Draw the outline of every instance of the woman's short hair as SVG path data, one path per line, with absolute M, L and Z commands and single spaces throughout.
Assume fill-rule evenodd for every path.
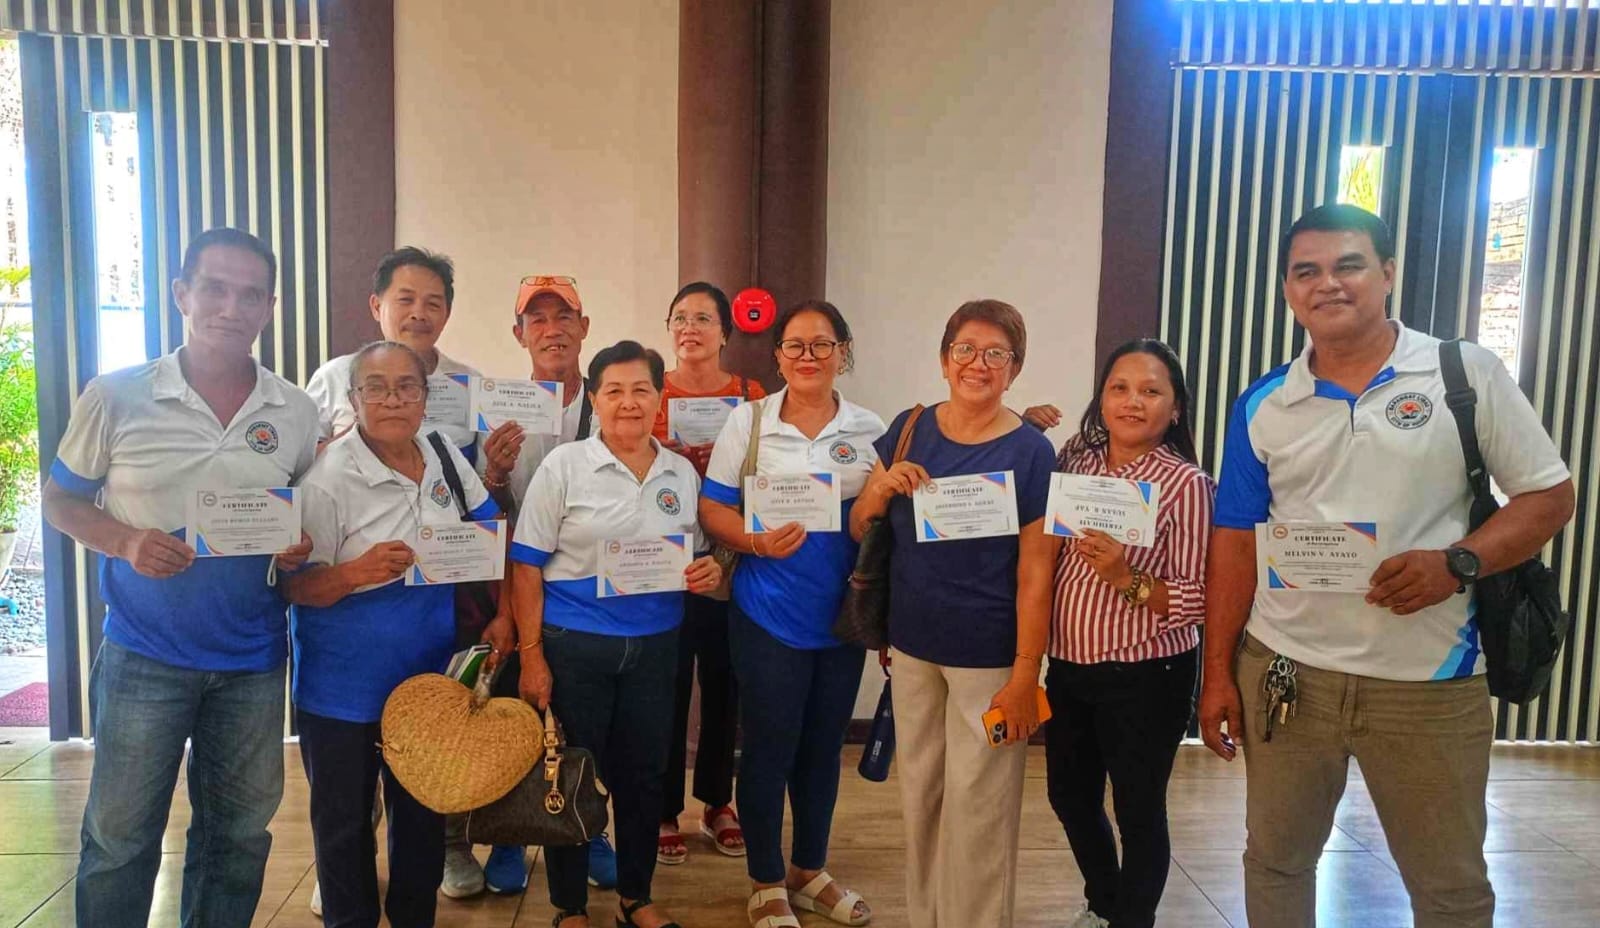
M 390 350 L 402 352 L 414 365 L 418 377 L 426 386 L 427 376 L 426 365 L 419 354 L 410 347 L 400 342 L 385 340 L 376 340 L 365 345 L 356 351 L 352 357 L 349 376 L 349 389 L 353 391 L 359 387 L 361 370 L 365 362 L 373 355 L 381 351 Z
M 778 315 L 771 329 L 774 351 L 778 350 L 785 337 L 786 330 L 794 318 L 803 313 L 812 312 L 822 315 L 828 320 L 842 355 L 840 373 L 849 372 L 853 367 L 853 354 L 851 329 L 839 309 L 830 302 L 823 300 L 806 300 L 789 306 Z
M 976 321 L 986 323 L 1000 329 L 1010 343 L 1014 356 L 1017 372 L 1021 371 L 1026 351 L 1026 327 L 1021 313 L 1010 304 L 992 298 L 965 302 L 954 312 L 947 322 L 940 344 L 940 356 L 945 356 L 960 330 L 966 323 Z
M 598 352 L 591 360 L 588 369 L 588 387 L 591 391 L 598 390 L 603 375 L 607 368 L 614 365 L 638 361 L 646 361 L 653 385 L 657 391 L 663 390 L 665 368 L 662 356 L 657 352 L 631 340 L 623 340 Z
M 705 281 L 695 281 L 682 287 L 672 299 L 668 307 L 667 319 L 670 322 L 674 309 L 684 298 L 697 294 L 704 294 L 710 297 L 716 308 L 722 332 L 725 338 L 730 337 L 733 327 L 731 304 L 725 292 L 717 286 Z

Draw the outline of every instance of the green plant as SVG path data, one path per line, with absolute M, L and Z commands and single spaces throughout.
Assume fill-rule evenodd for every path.
M 8 322 L 4 309 L 0 307 L 0 531 L 16 531 L 19 511 L 34 498 L 38 484 L 37 406 L 36 377 L 31 324 Z M 0 268 L 0 290 L 14 299 L 21 283 L 28 278 L 29 268 Z

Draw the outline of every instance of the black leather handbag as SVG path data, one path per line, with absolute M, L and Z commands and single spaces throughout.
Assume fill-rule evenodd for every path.
M 509 793 L 489 805 L 467 813 L 467 837 L 472 844 L 556 847 L 584 845 L 607 828 L 608 816 L 608 794 L 597 773 L 594 757 L 588 750 L 567 745 L 552 711 L 546 709 L 543 716 L 545 757 Z
M 885 516 L 870 520 L 862 537 L 855 566 L 850 576 L 843 600 L 832 629 L 832 634 L 843 643 L 870 650 L 878 650 L 888 645 L 889 579 L 890 556 L 894 545 L 893 529 Z M 890 466 L 904 460 L 917 422 L 925 408 L 918 403 L 909 413 L 898 440 Z
M 1561 607 L 1558 579 L 1553 571 L 1535 556 L 1504 572 L 1480 578 L 1473 585 L 1480 645 L 1485 656 L 1490 694 L 1511 703 L 1524 704 L 1544 694 L 1570 626 L 1570 617 Z M 1469 523 L 1474 532 L 1499 510 L 1479 446 L 1475 422 L 1476 393 L 1466 378 L 1459 341 L 1453 340 L 1440 342 L 1441 369 L 1446 389 L 1446 401 L 1455 419 L 1474 496 Z

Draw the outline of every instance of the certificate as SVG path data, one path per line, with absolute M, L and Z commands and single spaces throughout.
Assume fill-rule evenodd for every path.
M 1294 590 L 1313 592 L 1365 593 L 1371 588 L 1370 578 L 1380 563 L 1377 524 L 1372 522 L 1269 522 L 1256 525 L 1258 586 L 1269 591 Z
M 835 474 L 827 471 L 804 474 L 751 476 L 746 478 L 744 492 L 744 526 L 746 533 L 763 533 L 773 531 L 788 523 L 799 522 L 808 532 L 839 531 L 842 505 L 841 491 Z
M 731 412 L 741 404 L 740 397 L 701 397 L 697 398 L 676 398 L 666 401 L 668 406 L 668 433 L 670 437 L 686 445 L 702 445 L 715 442 Z
M 1019 532 L 1014 473 L 1009 471 L 940 477 L 922 484 L 912 496 L 913 515 L 917 542 L 935 542 L 1012 535 Z
M 563 387 L 559 382 L 497 379 L 473 377 L 471 381 L 471 421 L 476 432 L 488 433 L 510 420 L 519 423 L 529 435 L 559 435 L 563 410 Z
M 449 374 L 434 374 L 427 378 L 428 393 L 423 422 L 423 431 L 442 426 L 464 428 L 469 424 L 470 386 L 470 375 L 462 373 Z
M 622 540 L 610 540 L 600 543 L 597 578 L 597 597 L 603 598 L 651 593 L 679 591 L 686 589 L 685 572 L 694 557 L 686 534 L 670 534 L 661 536 Z
M 1092 475 L 1056 473 L 1052 476 L 1047 504 L 1045 530 L 1047 534 L 1065 537 L 1081 537 L 1085 529 L 1099 531 L 1126 545 L 1148 547 L 1153 541 L 1160 496 L 1160 486 L 1155 483 Z
M 188 496 L 186 508 L 186 539 L 199 557 L 233 556 L 275 554 L 301 542 L 301 519 L 298 488 L 224 489 L 198 489 Z
M 501 579 L 504 573 L 505 545 L 503 531 L 504 523 L 497 519 L 471 522 L 428 524 L 417 529 L 408 543 L 414 552 L 415 560 L 405 576 L 405 586 L 418 586 Z

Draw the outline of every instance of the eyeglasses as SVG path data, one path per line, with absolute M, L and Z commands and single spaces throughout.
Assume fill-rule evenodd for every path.
M 825 339 L 819 339 L 808 343 L 799 339 L 788 339 L 780 342 L 778 348 L 783 357 L 792 360 L 797 360 L 805 356 L 808 350 L 815 360 L 825 360 L 832 356 L 840 343 L 836 341 Z
M 564 286 L 572 287 L 576 285 L 577 281 L 575 277 L 560 275 L 551 276 L 545 275 L 531 275 L 521 279 L 519 285 L 529 287 Z
M 353 388 L 351 392 L 357 395 L 364 403 L 372 405 L 382 404 L 392 395 L 396 396 L 403 405 L 414 405 L 423 401 L 427 391 L 425 385 L 416 383 L 403 383 L 392 388 L 381 383 L 367 383 Z
M 964 366 L 970 364 L 981 354 L 986 367 L 990 369 L 1002 369 L 1009 365 L 1016 356 L 1015 350 L 993 347 L 981 350 L 971 343 L 961 342 L 950 345 L 949 357 L 956 363 Z
M 687 315 L 679 313 L 672 316 L 668 322 L 668 328 L 673 331 L 682 331 L 690 329 L 699 329 L 703 330 L 720 327 L 720 321 L 717 317 L 702 313 Z

